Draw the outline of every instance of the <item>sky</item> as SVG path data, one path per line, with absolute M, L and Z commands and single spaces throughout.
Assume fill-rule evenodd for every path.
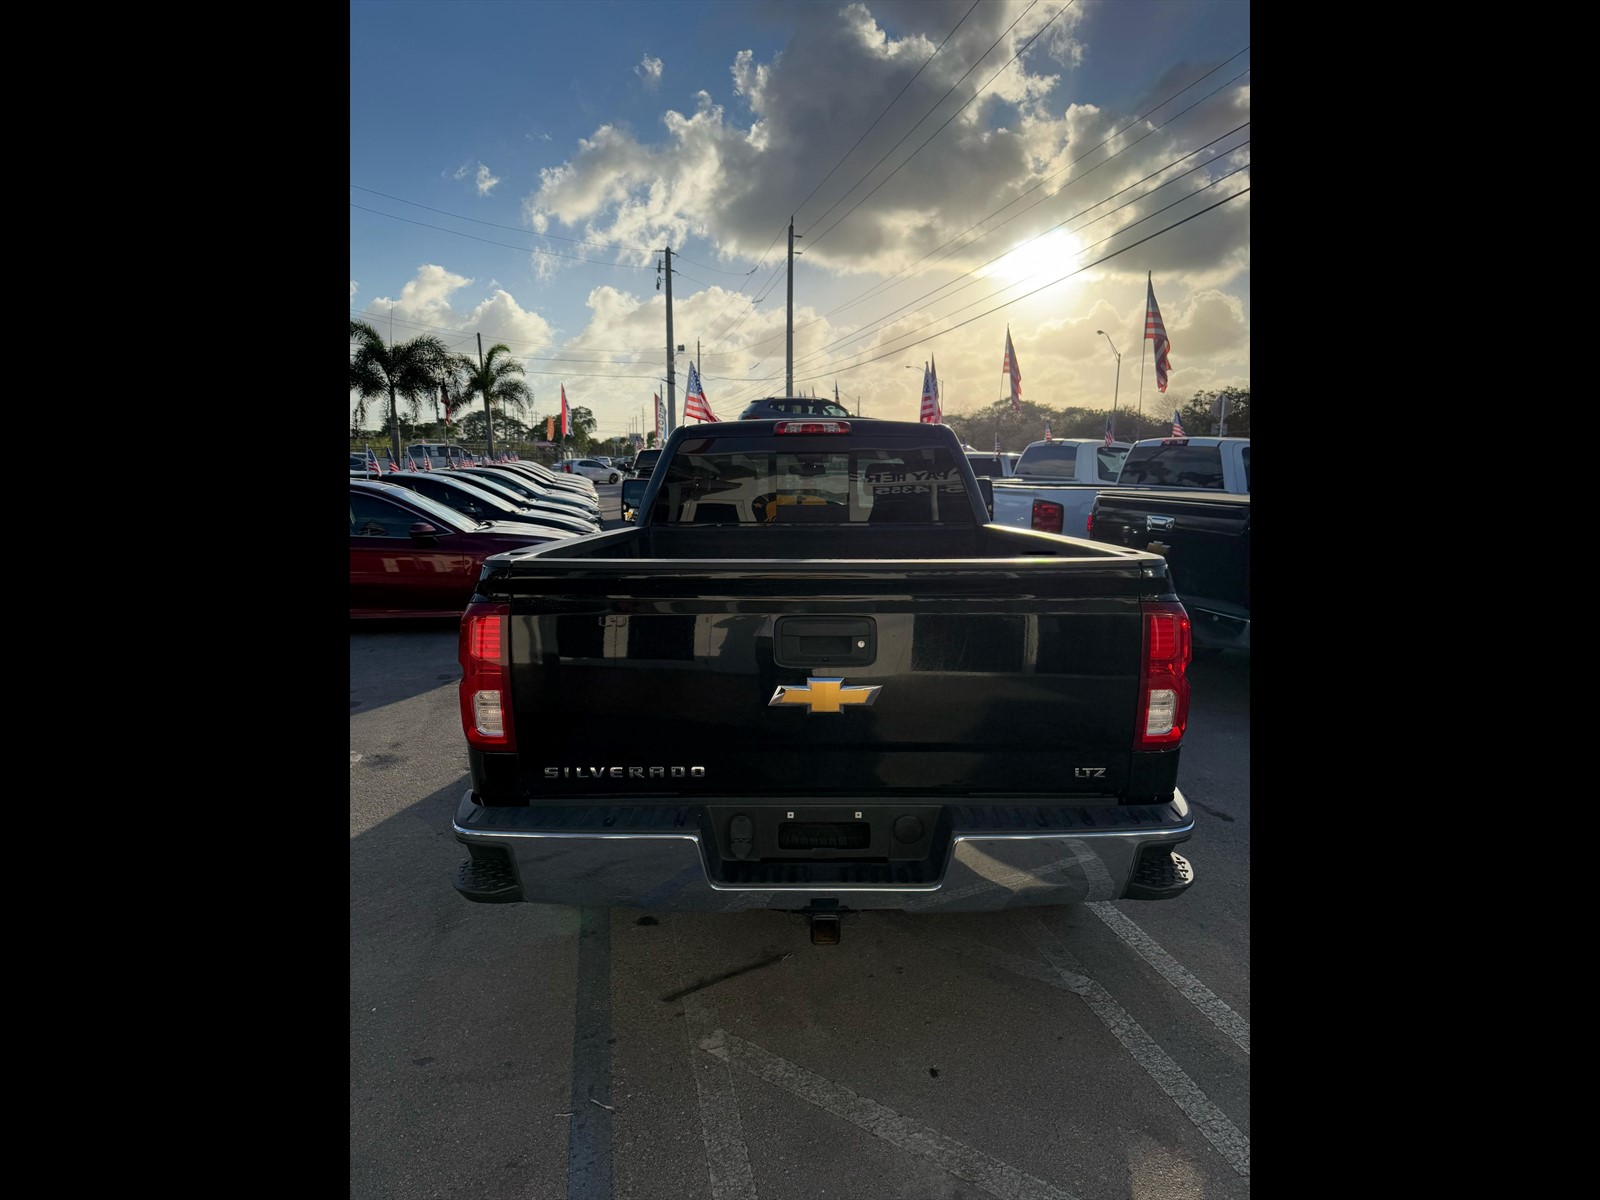
M 667 396 L 666 302 L 658 265 L 671 247 L 676 421 L 683 422 L 685 376 L 697 351 L 706 397 L 716 417 L 731 420 L 750 399 L 785 394 L 786 234 L 794 217 L 794 393 L 834 395 L 865 416 L 917 420 L 925 365 L 935 364 L 946 414 L 980 411 L 1007 394 L 1002 365 L 1008 328 L 1026 399 L 1049 406 L 1165 412 L 1204 390 L 1250 385 L 1250 8 L 1248 0 L 745 0 L 539 3 L 358 0 L 350 6 L 350 312 L 393 342 L 429 332 L 463 354 L 503 342 L 523 364 L 539 418 L 559 409 L 559 390 L 595 415 L 600 438 L 654 429 L 653 395 Z M 1168 391 L 1160 393 L 1144 326 L 1152 290 L 1170 342 Z

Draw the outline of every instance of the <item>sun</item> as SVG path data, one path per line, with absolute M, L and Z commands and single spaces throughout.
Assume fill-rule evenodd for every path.
M 1080 265 L 1080 246 L 1075 236 L 1058 228 L 1020 245 L 982 271 L 983 276 L 999 278 L 1009 284 L 1034 279 L 1041 283 L 1062 277 Z

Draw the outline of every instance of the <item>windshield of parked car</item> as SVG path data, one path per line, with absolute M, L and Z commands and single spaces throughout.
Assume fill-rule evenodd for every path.
M 432 498 L 409 489 L 400 489 L 398 496 L 394 492 L 384 491 L 385 498 L 400 500 L 427 514 L 428 521 L 449 530 L 467 532 L 476 528 L 476 522 Z

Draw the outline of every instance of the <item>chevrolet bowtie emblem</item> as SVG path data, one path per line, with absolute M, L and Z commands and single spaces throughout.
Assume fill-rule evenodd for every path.
M 872 705 L 882 687 L 875 686 L 845 686 L 842 678 L 823 678 L 811 677 L 804 686 L 779 685 L 768 706 L 805 705 L 810 713 L 842 713 L 844 705 Z

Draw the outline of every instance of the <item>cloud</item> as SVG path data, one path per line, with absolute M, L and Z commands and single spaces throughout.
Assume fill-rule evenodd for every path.
M 479 196 L 487 196 L 502 179 L 494 176 L 486 165 L 480 162 L 469 162 L 456 169 L 452 177 L 459 180 L 472 175 Z
M 358 292 L 359 284 L 355 281 L 350 281 L 350 298 L 353 299 Z
M 701 91 L 693 114 L 667 109 L 654 139 L 610 123 L 597 126 L 564 164 L 544 170 L 524 209 L 536 229 L 557 222 L 593 238 L 638 246 L 678 244 L 690 236 L 708 238 L 724 258 L 752 262 L 765 252 L 784 216 L 795 211 L 808 265 L 840 274 L 892 273 L 956 238 L 941 255 L 945 272 L 967 272 L 1248 119 L 1247 92 L 1236 86 L 1163 128 L 1157 124 L 1234 73 L 1233 63 L 1147 120 L 1134 119 L 1217 64 L 1179 64 L 1148 85 L 1150 97 L 1132 112 L 1055 99 L 1062 80 L 1086 55 L 1080 8 L 1034 7 L 1006 34 L 1021 4 L 984 5 L 973 11 L 940 53 L 928 60 L 968 5 L 884 2 L 841 6 L 834 20 L 805 19 L 784 51 L 765 62 L 743 49 L 728 66 L 733 98 L 727 107 Z M 1174 242 L 1167 261 L 1186 266 L 1203 257 L 1217 284 L 1247 265 L 1248 220 L 1212 214 Z M 1181 193 L 1168 195 L 1105 220 L 1093 241 Z M 1157 179 L 1076 219 L 1081 224 L 1153 187 Z M 1041 36 L 1016 64 L 1005 64 L 1036 33 Z M 856 149 L 851 148 L 873 119 L 888 110 Z M 1171 223 L 1158 219 L 1122 243 Z M 956 115 L 981 86 L 982 96 Z
M 645 53 L 641 63 L 634 68 L 634 73 L 640 78 L 647 89 L 654 90 L 659 86 L 662 76 L 664 67 L 663 60 Z

